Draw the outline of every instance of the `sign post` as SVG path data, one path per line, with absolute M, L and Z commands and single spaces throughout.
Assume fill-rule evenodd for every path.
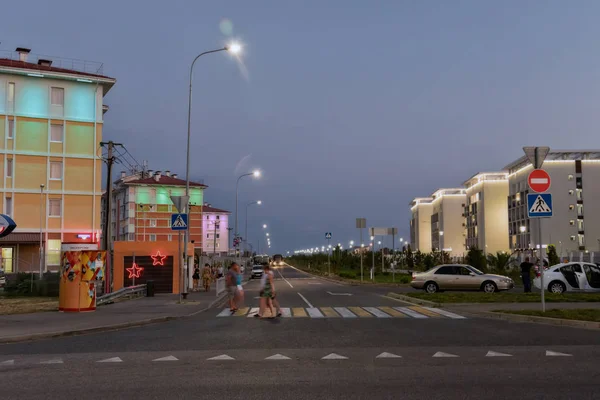
M 361 277 L 361 281 L 362 283 L 364 279 L 363 266 L 363 250 L 364 246 L 363 241 L 363 229 L 366 228 L 366 218 L 357 218 L 356 221 L 356 228 L 359 229 L 360 233 L 360 247 L 361 245 L 360 253 L 360 257 Z
M 332 274 L 331 273 L 330 262 L 330 255 L 331 251 L 330 246 L 330 241 L 332 237 L 332 233 L 330 232 L 326 232 L 325 234 L 325 238 L 326 238 L 328 242 L 328 246 L 327 250 L 328 254 L 328 275 Z
M 185 288 L 185 277 L 183 265 L 183 260 L 187 257 L 182 252 L 181 240 L 182 236 L 182 231 L 186 231 L 188 227 L 188 214 L 175 213 L 171 215 L 171 229 L 178 232 L 178 252 L 179 256 L 178 259 L 180 274 L 180 280 L 179 300 L 181 304 L 183 293 L 187 294 L 187 288 Z

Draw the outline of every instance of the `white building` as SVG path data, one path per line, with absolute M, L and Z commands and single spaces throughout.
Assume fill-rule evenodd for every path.
M 478 173 L 463 183 L 466 189 L 466 201 L 464 212 L 466 234 L 465 249 L 474 247 L 493 254 L 500 251 L 509 252 L 508 225 L 508 209 L 506 200 L 509 193 L 508 172 L 494 172 L 492 173 Z
M 551 177 L 551 186 L 548 192 L 552 194 L 553 217 L 542 219 L 542 248 L 546 248 L 548 244 L 554 244 L 560 256 L 575 252 L 596 251 L 600 250 L 600 192 L 600 150 L 578 150 L 560 151 L 556 150 L 549 153 L 542 167 Z M 534 166 L 524 156 L 506 166 L 509 173 L 509 193 L 508 202 L 509 224 L 509 243 L 512 250 L 538 247 L 540 239 L 537 233 L 537 222 L 532 222 L 527 216 L 527 195 L 529 191 L 527 179 Z
M 428 254 L 432 250 L 431 233 L 431 226 L 432 204 L 433 198 L 429 197 L 430 198 L 416 198 L 410 203 L 412 216 L 410 223 L 410 243 L 412 251 L 420 251 Z
M 205 235 L 203 242 L 203 254 L 212 255 L 214 254 L 227 255 L 229 250 L 229 237 L 228 222 L 231 212 L 213 207 L 209 204 L 205 204 L 202 209 L 203 215 L 203 231 Z
M 432 250 L 437 251 L 442 250 L 450 254 L 451 257 L 462 256 L 465 252 L 465 232 L 463 212 L 466 205 L 466 191 L 462 188 L 453 188 L 451 189 L 439 189 L 432 194 L 431 227 L 431 242 Z

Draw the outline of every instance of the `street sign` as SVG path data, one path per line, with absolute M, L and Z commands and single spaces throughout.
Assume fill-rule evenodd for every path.
M 528 217 L 533 218 L 552 217 L 553 213 L 552 208 L 552 195 L 549 193 L 541 193 L 539 194 L 536 193 L 532 194 L 527 194 L 527 201 Z
M 170 196 L 171 200 L 179 213 L 187 211 L 187 209 L 189 202 L 189 196 Z
M 0 214 L 0 237 L 4 237 L 10 234 L 17 226 L 16 224 L 8 215 Z
M 172 214 L 171 219 L 171 229 L 174 231 L 179 231 L 186 230 L 188 226 L 188 215 L 186 214 L 176 213 L 178 214 Z
M 366 218 L 356 218 L 356 228 L 358 229 L 362 229 L 366 228 Z
M 550 147 L 535 147 L 531 146 L 529 147 L 523 147 L 523 151 L 528 159 L 534 167 L 536 169 L 541 168 L 544 161 L 550 150 Z
M 547 191 L 550 187 L 551 181 L 549 174 L 545 170 L 539 169 L 535 169 L 529 174 L 528 179 L 528 184 L 531 190 L 538 193 L 542 193 Z
M 327 239 L 331 239 L 332 237 L 332 233 L 330 232 L 326 232 L 325 234 L 325 238 Z

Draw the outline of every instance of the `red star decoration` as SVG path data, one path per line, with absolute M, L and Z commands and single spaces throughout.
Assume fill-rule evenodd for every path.
M 153 266 L 159 265 L 162 266 L 164 265 L 164 261 L 167 256 L 165 255 L 161 255 L 160 251 L 156 251 L 158 252 L 154 255 L 150 255 L 153 260 Z
M 126 272 L 127 270 L 129 273 L 129 279 L 136 278 L 140 278 L 142 271 L 143 273 L 144 268 L 140 267 L 135 263 L 134 262 L 131 268 L 126 268 Z

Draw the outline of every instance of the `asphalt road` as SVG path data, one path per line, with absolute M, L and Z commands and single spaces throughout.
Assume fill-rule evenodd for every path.
M 455 319 L 433 314 L 425 318 L 402 316 L 381 318 L 374 315 L 354 318 L 295 316 L 273 320 L 261 320 L 244 315 L 221 317 L 219 308 L 182 320 L 118 331 L 0 346 L 0 399 L 102 398 L 153 399 L 226 397 L 252 399 L 347 399 L 351 398 L 454 399 L 484 398 L 491 399 L 587 399 L 598 398 L 600 368 L 600 336 L 597 331 L 471 318 Z M 347 286 L 313 278 L 290 267 L 276 269 L 276 292 L 281 305 L 290 309 L 347 310 L 393 310 L 411 305 L 382 297 L 380 291 L 357 286 Z M 258 281 L 245 286 L 248 307 L 258 306 Z

